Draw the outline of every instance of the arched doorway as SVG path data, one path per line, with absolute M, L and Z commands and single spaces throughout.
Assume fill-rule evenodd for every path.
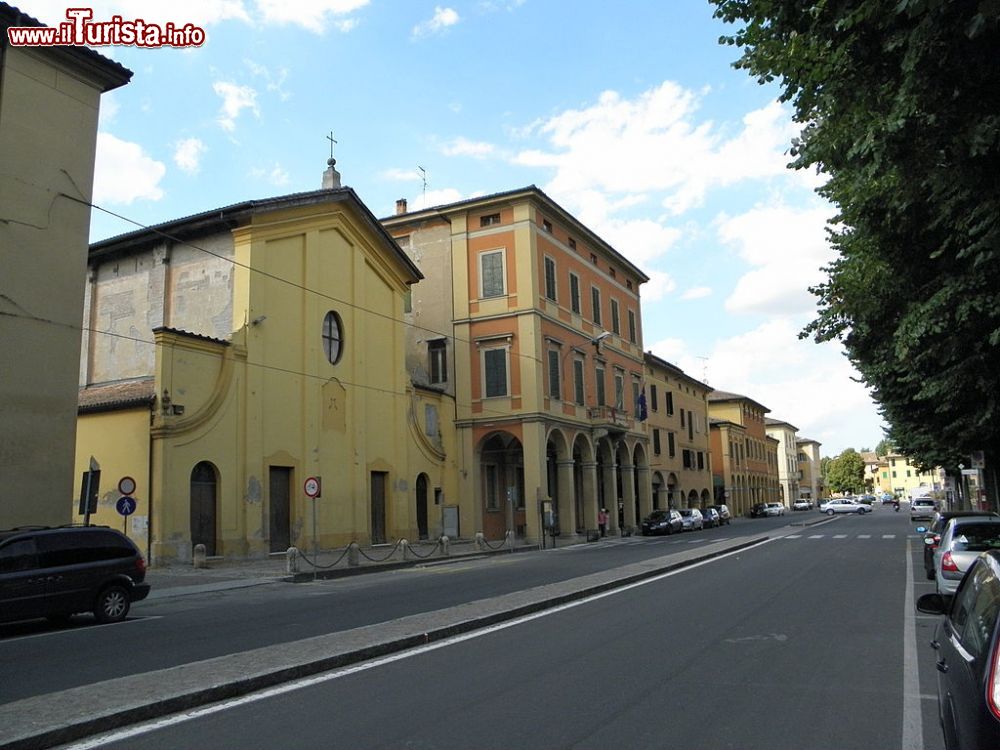
M 482 486 L 483 532 L 487 539 L 494 540 L 503 539 L 507 530 L 511 530 L 518 536 L 524 536 L 526 522 L 524 485 L 523 446 L 518 438 L 508 433 L 495 433 L 483 442 L 480 454 L 480 469 Z
M 190 474 L 190 527 L 192 550 L 196 544 L 204 544 L 207 556 L 214 556 L 217 552 L 217 497 L 218 475 L 216 468 L 212 463 L 205 461 L 197 463 Z
M 423 540 L 428 539 L 428 478 L 426 474 L 421 473 L 417 478 L 416 483 L 416 516 L 418 532 L 418 539 Z
M 699 496 L 696 490 L 692 489 L 689 493 L 687 499 L 687 507 L 692 508 L 698 507 L 699 503 Z

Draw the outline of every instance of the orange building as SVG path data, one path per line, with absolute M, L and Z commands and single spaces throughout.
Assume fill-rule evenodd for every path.
M 535 186 L 519 189 L 409 213 L 405 200 L 397 201 L 397 213 L 381 222 L 424 273 L 424 280 L 414 288 L 407 314 L 411 329 L 406 362 L 415 385 L 438 389 L 454 398 L 460 455 L 459 490 L 474 499 L 475 518 L 462 520 L 493 540 L 509 532 L 536 541 L 548 524 L 565 538 L 597 529 L 597 510 L 607 507 L 612 530 L 636 528 L 640 517 L 652 509 L 647 432 L 635 413 L 642 387 L 643 357 L 639 288 L 649 277 Z

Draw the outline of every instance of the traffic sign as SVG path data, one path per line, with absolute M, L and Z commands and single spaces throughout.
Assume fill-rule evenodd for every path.
M 119 514 L 126 517 L 135 512 L 137 504 L 134 498 L 127 496 L 123 496 L 116 502 L 116 509 Z
M 123 476 L 118 483 L 118 489 L 121 495 L 128 496 L 134 494 L 136 487 L 136 481 L 130 476 Z
M 304 483 L 304 491 L 307 496 L 313 499 L 320 497 L 321 493 L 321 477 L 308 477 Z

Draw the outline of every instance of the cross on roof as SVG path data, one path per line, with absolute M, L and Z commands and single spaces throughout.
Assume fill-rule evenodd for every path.
M 334 132 L 331 130 L 329 135 L 325 137 L 330 141 L 330 158 L 333 159 L 334 157 L 334 148 L 338 141 L 334 137 Z

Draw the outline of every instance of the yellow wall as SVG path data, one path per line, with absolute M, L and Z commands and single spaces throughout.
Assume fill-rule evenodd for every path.
M 82 474 L 89 468 L 91 455 L 98 461 L 101 472 L 98 511 L 89 518 L 92 524 L 105 525 L 126 532 L 148 559 L 147 528 L 150 515 L 149 448 L 149 427 L 150 413 L 148 407 L 134 409 L 83 414 L 77 419 L 75 469 L 76 494 L 79 494 Z M 119 481 L 128 475 L 136 481 L 136 488 L 132 496 L 137 502 L 135 513 L 128 518 L 127 527 L 124 517 L 117 513 L 116 504 L 121 496 L 117 489 Z M 78 516 L 78 502 L 74 500 L 71 507 L 74 522 L 83 523 L 83 516 Z
M 78 361 L 89 221 L 98 112 L 101 90 L 123 84 L 99 80 L 101 64 L 89 63 L 90 69 L 72 63 L 73 52 L 10 47 L 5 41 L 0 60 L 0 183 L 2 270 L 0 274 L 0 354 L 4 358 L 0 380 L 0 411 L 3 429 L 0 435 L 0 481 L 5 493 L 0 505 L 0 528 L 28 524 L 58 524 L 70 522 L 69 501 L 78 491 L 73 473 Z M 62 191 L 77 197 L 79 202 L 59 196 Z

